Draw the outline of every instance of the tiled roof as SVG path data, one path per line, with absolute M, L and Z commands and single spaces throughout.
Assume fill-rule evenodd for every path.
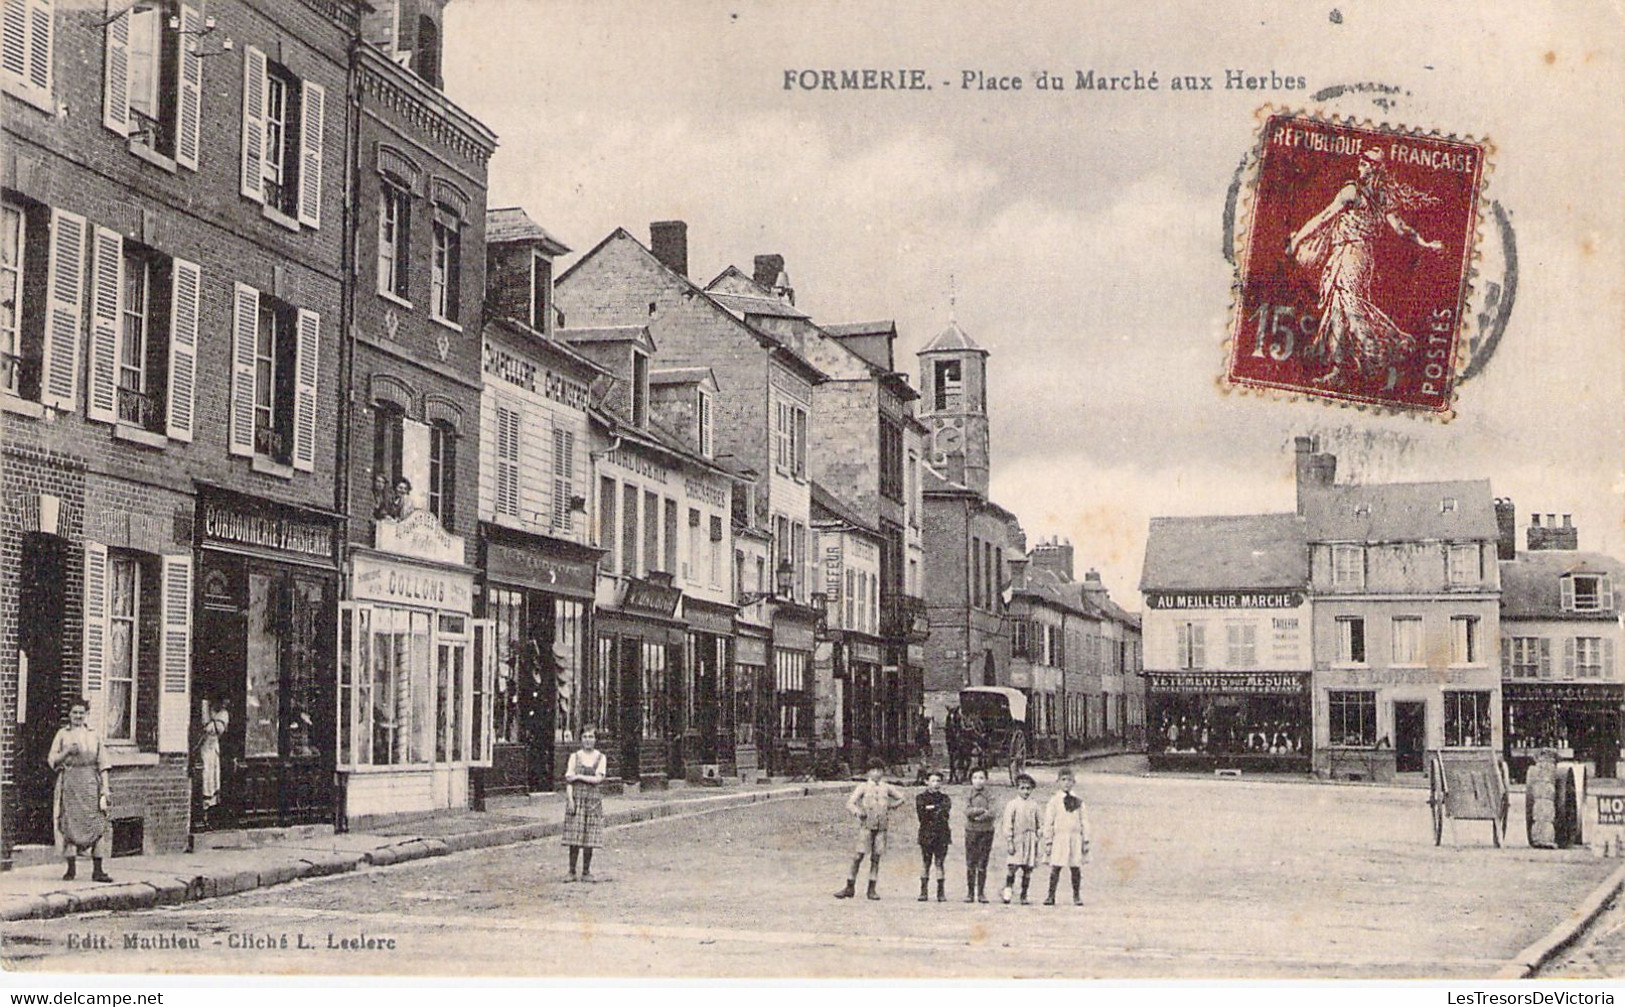
M 809 316 L 792 305 L 772 295 L 760 296 L 710 291 L 710 296 L 725 307 L 749 315 L 805 319 Z
M 1617 618 L 1625 591 L 1625 563 L 1605 554 L 1564 550 L 1539 550 L 1531 552 L 1518 552 L 1515 560 L 1501 562 L 1501 619 L 1574 618 L 1576 613 L 1563 611 L 1561 597 L 1561 579 L 1572 573 L 1608 574 L 1611 578 L 1615 604 L 1611 616 Z
M 873 533 L 875 528 L 851 511 L 846 504 L 838 499 L 819 483 L 814 480 L 810 488 L 812 516 L 815 521 L 820 519 L 820 511 L 824 512 L 828 519 L 836 520 L 856 528 Z
M 833 324 L 821 326 L 825 331 L 838 338 L 850 336 L 896 334 L 896 322 L 888 319 L 866 322 Z
M 534 221 L 519 207 L 487 209 L 486 218 L 486 243 L 499 243 L 528 241 L 542 243 L 552 255 L 567 254 L 571 250 Z
M 649 379 L 651 386 L 698 384 L 703 383 L 709 379 L 714 382 L 714 375 L 710 367 L 680 367 L 655 370 L 650 373 Z
M 1140 587 L 1142 591 L 1301 587 L 1308 582 L 1308 553 L 1303 520 L 1294 513 L 1195 517 L 1153 517 L 1150 523 Z
M 568 328 L 555 329 L 555 334 L 557 338 L 570 342 L 627 342 L 640 341 L 648 336 L 647 327 L 639 325 L 623 325 L 619 326 Z
M 1078 585 L 1063 582 L 1053 571 L 1042 569 L 1028 570 L 1025 583 L 1014 587 L 1013 596 L 1028 595 L 1055 607 L 1078 613 L 1087 613 L 1087 608 L 1083 605 L 1076 589 Z
M 950 321 L 949 325 L 936 336 L 919 353 L 926 353 L 940 351 L 970 351 L 986 354 L 986 350 L 979 346 L 959 325 L 956 321 Z
M 1309 540 L 1379 542 L 1466 539 L 1495 539 L 1499 534 L 1488 480 L 1464 481 L 1339 485 L 1309 488 L 1304 497 Z

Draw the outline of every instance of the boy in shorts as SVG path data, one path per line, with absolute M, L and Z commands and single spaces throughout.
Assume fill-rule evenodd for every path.
M 835 893 L 835 898 L 854 898 L 856 880 L 864 855 L 870 858 L 867 899 L 880 900 L 876 889 L 881 858 L 885 852 L 889 812 L 905 803 L 903 794 L 884 780 L 885 763 L 873 760 L 868 767 L 866 781 L 855 788 L 847 801 L 846 808 L 858 821 L 857 843 L 844 888 Z

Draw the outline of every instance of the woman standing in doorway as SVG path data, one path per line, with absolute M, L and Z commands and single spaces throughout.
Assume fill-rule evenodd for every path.
M 111 853 L 111 828 L 108 817 L 110 760 L 102 741 L 87 724 L 88 701 L 75 698 L 70 707 L 68 725 L 57 732 L 48 755 L 48 765 L 58 773 L 53 798 L 53 820 L 58 848 L 66 861 L 64 880 L 75 880 L 78 853 L 88 848 L 93 852 L 93 881 L 108 882 L 113 880 L 104 872 L 103 859 Z
M 563 829 L 563 844 L 569 848 L 569 872 L 566 882 L 576 882 L 578 859 L 581 866 L 580 881 L 589 882 L 594 880 L 591 870 L 593 851 L 602 845 L 604 822 L 602 799 L 598 789 L 607 777 L 607 757 L 596 749 L 596 731 L 594 726 L 586 726 L 581 730 L 579 751 L 571 754 L 564 777 L 566 784 L 566 812 Z

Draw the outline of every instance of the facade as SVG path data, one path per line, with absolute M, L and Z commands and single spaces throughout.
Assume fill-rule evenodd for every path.
M 1567 514 L 1559 527 L 1556 515 L 1531 515 L 1526 551 L 1517 551 L 1515 511 L 1510 500 L 1496 500 L 1497 517 L 1502 520 L 1500 631 L 1501 682 L 1505 751 L 1514 777 L 1524 777 L 1537 749 L 1555 749 L 1561 759 L 1588 762 L 1595 776 L 1617 777 L 1621 752 L 1621 712 L 1625 705 L 1625 679 L 1618 664 L 1622 650 L 1621 592 L 1625 583 L 1625 564 L 1607 555 L 1578 551 L 1578 532 Z
M 557 283 L 557 306 L 569 327 L 646 327 L 659 351 L 659 369 L 709 367 L 720 389 L 714 422 L 714 451 L 735 472 L 750 472 L 754 480 L 734 510 L 735 523 L 752 534 L 766 533 L 771 551 L 764 571 L 767 593 L 743 600 L 741 622 L 771 628 L 771 652 L 762 655 L 756 643 L 742 644 L 736 654 L 736 688 L 749 689 L 759 674 L 771 680 L 751 694 L 758 732 L 753 739 L 760 764 L 776 772 L 806 772 L 811 770 L 815 744 L 811 669 L 817 612 L 810 604 L 816 568 L 810 549 L 810 478 L 807 456 L 813 388 L 825 376 L 790 345 L 750 324 L 688 279 L 686 224 L 665 221 L 651 226 L 652 251 L 619 228 L 562 273 Z M 740 629 L 741 636 L 759 640 L 754 631 Z
M 819 592 L 823 597 L 827 642 L 817 646 L 815 664 L 817 705 L 817 733 L 822 745 L 839 751 L 841 760 L 851 767 L 862 767 L 872 758 L 889 759 L 897 754 L 903 709 L 902 683 L 896 667 L 885 664 L 885 643 L 881 636 L 882 566 L 883 540 L 878 532 L 844 507 L 841 501 L 815 481 L 812 498 L 816 551 L 820 564 Z
M 352 827 L 373 816 L 469 806 L 472 774 L 492 762 L 492 666 L 487 626 L 475 618 L 485 265 L 486 171 L 496 137 L 440 91 L 440 2 L 381 0 L 363 18 L 362 43 L 354 48 L 356 261 L 344 366 L 351 392 L 342 410 L 341 508 L 350 515 L 343 607 L 339 626 L 338 749 L 340 819 Z
M 1066 690 L 1068 664 L 1084 660 L 1082 648 L 1069 652 L 1068 643 L 1081 637 L 1086 623 L 1099 624 L 1084 611 L 1075 592 L 1069 592 L 1059 576 L 1046 568 L 1031 569 L 1025 559 L 1012 563 L 1013 580 L 1007 613 L 1012 629 L 1010 684 L 1027 695 L 1029 751 L 1040 758 L 1054 758 L 1064 754 L 1064 723 L 1069 696 Z M 1082 685 L 1081 676 L 1073 676 L 1073 687 Z
M 0 567 L 23 574 L 0 578 L 0 690 L 5 728 L 0 746 L 0 860 L 51 838 L 46 750 L 73 697 L 84 696 L 112 755 L 114 851 L 185 850 L 191 826 L 326 819 L 332 765 L 330 653 L 337 596 L 334 439 L 318 416 L 335 414 L 339 398 L 347 48 L 357 26 L 347 4 L 235 2 L 213 6 L 122 3 L 108 18 L 61 3 L 31 2 L 29 29 L 7 9 L 1 77 L 5 156 L 0 159 L 0 277 L 6 309 L 0 317 Z M 206 795 L 190 756 L 207 705 L 226 714 L 220 790 Z
M 1147 748 L 1153 770 L 1223 769 L 1309 771 L 1314 737 L 1309 562 L 1304 520 L 1293 513 L 1237 516 L 1152 518 L 1142 576 Z M 1109 716 L 1114 703 L 1107 701 L 1102 712 Z
M 1487 481 L 1355 485 L 1334 483 L 1335 457 L 1317 452 L 1310 438 L 1297 439 L 1299 501 L 1310 549 L 1310 588 L 1313 606 L 1316 771 L 1378 778 L 1424 770 L 1426 751 L 1441 749 L 1500 749 L 1502 744 L 1501 680 L 1498 654 L 1500 578 L 1496 559 L 1497 523 Z
M 551 307 L 553 258 L 569 250 L 516 207 L 486 212 L 486 289 L 479 467 L 479 568 L 484 578 L 479 602 L 492 627 L 491 766 L 476 774 L 477 788 L 484 797 L 554 789 L 584 721 L 581 702 L 590 672 L 598 562 L 588 504 L 591 494 L 591 388 L 608 373 L 555 337 Z

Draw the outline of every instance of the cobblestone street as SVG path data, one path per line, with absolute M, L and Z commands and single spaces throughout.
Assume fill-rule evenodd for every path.
M 1432 847 L 1423 795 L 1417 791 L 1095 773 L 1083 777 L 1097 838 L 1095 863 L 1086 871 L 1084 908 L 1040 906 L 1043 881 L 1034 879 L 1033 906 L 965 906 L 961 852 L 949 858 L 949 903 L 919 904 L 912 811 L 900 812 L 877 903 L 835 901 L 852 835 L 838 794 L 610 830 L 598 885 L 563 884 L 563 852 L 551 841 L 479 851 L 171 909 L 12 924 L 5 954 L 12 968 L 120 972 L 256 970 L 287 972 L 435 974 L 456 961 L 470 974 L 671 976 L 1406 977 L 1486 977 L 1565 916 L 1609 871 L 1614 861 L 1531 849 L 1491 847 L 1488 827 L 1461 826 L 1458 846 Z M 199 949 L 124 949 L 125 937 L 197 937 Z M 339 944 L 371 941 L 393 941 L 393 949 L 349 951 Z

